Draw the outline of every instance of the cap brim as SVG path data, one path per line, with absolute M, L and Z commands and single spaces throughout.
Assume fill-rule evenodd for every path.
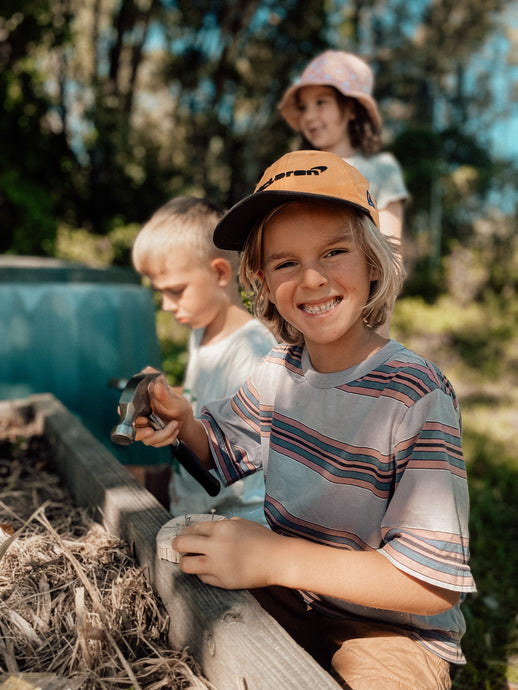
M 221 249 L 240 251 L 242 250 L 253 227 L 275 208 L 285 203 L 306 199 L 319 200 L 328 203 L 356 208 L 365 214 L 369 215 L 365 208 L 341 198 L 324 195 L 284 190 L 267 190 L 252 194 L 239 202 L 229 210 L 216 226 L 213 236 L 213 241 L 216 246 Z

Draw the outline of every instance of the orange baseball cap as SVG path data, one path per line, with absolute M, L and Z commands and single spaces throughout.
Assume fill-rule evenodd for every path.
M 314 200 L 350 206 L 366 213 L 379 229 L 379 219 L 376 204 L 369 192 L 369 183 L 355 168 L 333 153 L 315 150 L 299 150 L 284 155 L 266 170 L 256 187 L 254 192 L 236 204 L 227 212 L 216 226 L 213 237 L 214 244 L 219 248 L 230 250 L 242 250 L 249 234 L 256 224 L 274 208 L 285 203 L 300 200 Z

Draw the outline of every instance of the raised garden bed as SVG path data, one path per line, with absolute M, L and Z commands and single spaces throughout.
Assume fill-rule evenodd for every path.
M 0 403 L 0 419 L 3 425 L 10 419 L 20 426 L 30 428 L 32 434 L 44 436 L 51 451 L 53 467 L 79 506 L 85 507 L 92 516 L 102 524 L 110 536 L 121 540 L 135 557 L 169 617 L 169 642 L 172 650 L 187 650 L 199 666 L 207 687 L 214 686 L 219 690 L 334 690 L 340 686 L 299 647 L 277 622 L 265 612 L 248 591 L 228 591 L 204 585 L 198 578 L 182 574 L 177 565 L 158 558 L 156 552 L 156 536 L 162 525 L 170 519 L 170 515 L 154 497 L 133 478 L 124 466 L 119 463 L 53 395 L 43 394 Z M 140 687 L 184 687 L 179 681 L 177 685 L 140 685 Z M 105 687 L 124 687 L 119 684 Z

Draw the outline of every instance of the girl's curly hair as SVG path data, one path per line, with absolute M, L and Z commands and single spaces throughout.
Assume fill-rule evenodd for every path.
M 334 92 L 338 106 L 343 113 L 347 107 L 351 107 L 354 113 L 355 117 L 349 120 L 348 125 L 348 131 L 352 147 L 367 156 L 373 155 L 379 151 L 381 147 L 381 129 L 372 122 L 365 107 L 356 99 L 351 97 L 345 96 L 334 87 L 330 87 Z M 306 138 L 301 136 L 300 150 L 312 150 L 314 148 Z

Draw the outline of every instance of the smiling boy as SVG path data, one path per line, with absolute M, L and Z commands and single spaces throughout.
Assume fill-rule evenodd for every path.
M 266 484 L 265 513 L 271 530 L 243 519 L 203 524 L 187 529 L 172 544 L 181 554 L 180 569 L 199 576 L 207 584 L 230 589 L 249 588 L 263 606 L 345 687 L 355 690 L 425 690 L 450 688 L 449 664 L 465 662 L 459 643 L 465 628 L 459 605 L 463 594 L 475 589 L 468 563 L 468 491 L 461 445 L 460 414 L 453 388 L 436 366 L 377 332 L 402 284 L 403 274 L 399 259 L 379 229 L 377 211 L 364 178 L 343 160 L 328 152 L 300 151 L 285 155 L 265 172 L 254 193 L 234 206 L 217 225 L 213 241 L 226 249 L 242 249 L 241 280 L 255 291 L 255 312 L 284 344 L 274 348 L 234 396 L 207 404 L 197 420 L 187 403 L 159 380 L 150 386 L 152 407 L 169 424 L 157 433 L 139 418 L 137 440 L 160 447 L 180 436 L 209 467 L 216 467 L 227 484 L 262 469 Z

